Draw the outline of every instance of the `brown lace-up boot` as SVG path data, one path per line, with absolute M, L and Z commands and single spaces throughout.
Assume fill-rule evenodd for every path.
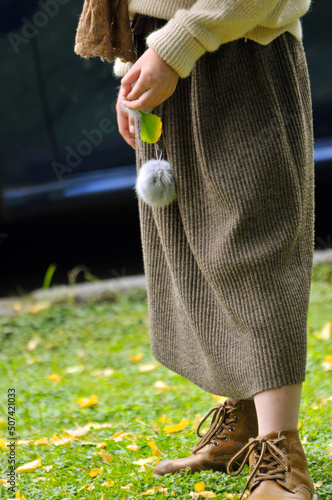
M 233 475 L 239 474 L 243 469 L 249 458 L 249 465 L 250 475 L 244 490 L 245 490 L 250 482 L 252 483 L 248 500 L 318 500 L 317 496 L 314 492 L 314 486 L 309 474 L 306 458 L 296 429 L 287 431 L 273 432 L 258 437 L 254 439 L 250 439 L 248 444 L 238 453 L 232 458 L 227 467 L 228 474 Z M 240 468 L 238 468 L 239 458 L 244 455 Z M 233 472 L 232 470 L 233 462 L 239 470 Z M 240 500 L 243 496 L 242 492 Z
M 201 422 L 197 430 L 197 434 L 201 439 L 189 457 L 174 459 L 169 459 L 159 462 L 154 468 L 154 475 L 164 475 L 170 473 L 175 473 L 186 469 L 188 473 L 194 473 L 203 470 L 211 470 L 215 471 L 226 472 L 227 463 L 248 441 L 250 437 L 256 436 L 258 432 L 257 418 L 254 401 L 248 400 L 232 400 L 228 399 L 222 404 L 212 409 L 204 418 Z M 202 425 L 211 414 L 213 414 L 212 420 L 208 430 L 203 436 L 199 433 Z

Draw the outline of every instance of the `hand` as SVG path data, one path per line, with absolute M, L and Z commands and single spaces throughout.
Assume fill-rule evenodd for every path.
M 161 104 L 174 93 L 180 76 L 152 49 L 148 48 L 144 53 L 134 64 L 125 76 L 121 79 L 121 89 L 122 97 L 125 98 L 124 102 L 124 106 L 134 110 L 145 110 L 156 107 Z M 132 88 L 133 82 L 136 85 Z
M 117 118 L 118 128 L 120 133 L 127 143 L 134 149 L 136 149 L 135 134 L 135 122 L 133 117 L 129 117 L 128 113 L 122 109 L 121 103 L 122 99 L 121 89 L 120 89 L 117 100 L 116 106 Z

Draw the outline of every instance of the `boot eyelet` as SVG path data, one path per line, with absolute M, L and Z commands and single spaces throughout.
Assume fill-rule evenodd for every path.
M 239 422 L 239 417 L 238 416 L 234 416 L 234 420 L 235 422 Z
M 233 432 L 237 429 L 233 426 L 229 428 L 230 433 L 231 432 Z
M 241 404 L 237 406 L 237 409 L 241 411 L 243 410 L 243 405 Z
M 218 447 L 219 445 L 220 444 L 216 441 L 214 441 L 212 442 L 213 446 Z
M 285 454 L 287 454 L 287 452 L 286 448 L 282 448 L 281 451 Z
M 224 435 L 220 438 L 224 441 L 228 441 L 228 437 L 225 435 Z

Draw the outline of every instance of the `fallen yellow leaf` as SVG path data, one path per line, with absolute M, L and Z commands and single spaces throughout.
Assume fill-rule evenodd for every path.
M 328 340 L 330 338 L 331 334 L 331 322 L 327 322 L 321 331 L 316 333 L 315 336 L 316 338 L 324 340 Z
M 106 499 L 106 495 L 107 494 L 103 493 L 100 499 L 101 500 L 105 500 Z
M 122 441 L 125 434 L 123 430 L 120 431 L 116 433 L 108 439 L 111 439 L 115 441 L 116 442 Z
M 5 480 L 4 480 L 0 478 L 0 484 L 5 487 L 9 487 L 10 485 L 10 483 Z
M 108 445 L 107 444 L 106 442 L 101 442 L 103 443 L 99 443 L 94 447 L 99 448 L 104 448 Z
M 33 440 L 33 444 L 38 445 L 49 445 L 49 443 L 48 438 L 44 437 L 42 438 L 38 438 L 40 439 Z
M 319 482 L 315 483 L 314 484 L 315 489 L 320 487 L 324 484 L 323 483 L 322 481 L 317 481 Z
M 20 302 L 16 302 L 12 305 L 12 309 L 16 311 L 20 311 L 22 308 L 22 304 Z
M 78 398 L 77 401 L 81 408 L 88 407 L 90 407 L 97 404 L 98 403 L 98 399 L 96 395 L 91 395 L 90 397 L 86 398 L 87 397 Z
M 82 427 L 78 427 L 75 429 L 68 429 L 63 431 L 66 432 L 66 433 L 72 436 L 78 437 L 86 435 L 89 431 L 91 426 L 88 423 L 87 425 Z
M 155 464 L 158 462 L 158 458 L 155 456 L 151 456 L 151 457 L 139 459 L 139 460 L 133 462 L 133 464 L 142 466 L 147 465 Z
M 5 440 L 2 438 L 0 438 L 0 448 L 7 448 L 7 446 Z
M 127 491 L 130 491 L 130 488 L 135 485 L 132 483 L 129 484 L 125 486 L 121 486 L 120 488 Z
M 205 490 L 205 483 L 202 481 L 201 481 L 195 485 L 195 492 L 201 492 Z
M 332 443 L 330 443 L 327 448 L 327 453 L 332 456 Z
M 164 432 L 168 434 L 169 433 L 173 433 L 181 430 L 185 428 L 189 425 L 190 422 L 186 419 L 182 419 L 179 424 L 177 424 L 169 426 L 165 426 L 164 428 Z
M 160 380 L 158 381 L 156 381 L 153 385 L 154 388 L 158 390 L 163 390 L 165 391 L 170 389 L 168 385 L 164 382 Z
M 330 355 L 326 357 L 323 362 L 322 365 L 324 369 L 324 371 L 332 371 L 332 355 Z
M 48 378 L 50 379 L 48 380 L 55 382 L 55 383 L 59 383 L 61 381 L 62 377 L 56 373 L 51 373 Z
M 141 372 L 149 372 L 154 370 L 160 366 L 157 364 L 152 364 L 152 363 L 150 364 L 140 365 L 139 370 Z
M 90 422 L 86 425 L 95 429 L 98 429 L 109 428 L 113 427 L 113 424 L 109 423 L 104 423 L 102 424 L 98 423 Z
M 39 344 L 40 342 L 40 338 L 38 335 L 34 335 L 28 342 L 26 347 L 29 352 L 31 352 L 35 350 Z
M 49 472 L 49 469 L 50 471 L 53 467 L 53 465 L 49 465 L 45 466 L 43 466 L 41 467 L 47 471 L 45 472 Z
M 67 444 L 75 440 L 75 438 L 74 436 L 70 436 L 60 435 L 54 434 L 50 440 L 55 446 L 58 446 Z
M 139 446 L 135 444 L 130 444 L 132 445 L 127 445 L 127 447 L 125 447 L 131 451 L 136 452 L 139 450 Z
M 103 448 L 101 451 L 101 457 L 103 462 L 106 463 L 111 463 L 113 459 L 113 456 L 105 451 Z
M 212 498 L 216 497 L 216 494 L 214 492 L 208 491 L 202 491 L 204 492 L 200 492 L 200 495 L 204 497 L 205 498 Z
M 160 450 L 157 447 L 155 441 L 148 441 L 148 443 L 147 443 L 153 451 L 153 456 L 160 456 L 162 454 Z
M 93 478 L 100 474 L 103 470 L 103 467 L 99 468 L 94 468 L 90 470 L 89 475 Z
M 85 484 L 85 485 L 78 489 L 77 491 L 82 491 L 80 490 L 87 489 L 89 491 L 93 491 L 91 490 L 95 489 L 95 486 L 90 484 Z
M 109 488 L 113 486 L 115 485 L 113 484 L 115 484 L 113 480 L 111 481 L 107 481 L 103 483 L 102 482 L 102 486 Z
M 154 495 L 155 493 L 160 492 L 163 494 L 167 494 L 167 488 L 163 488 L 162 486 L 157 486 L 150 489 L 145 492 L 140 494 L 140 496 L 150 495 Z
M 76 366 L 67 367 L 65 370 L 65 372 L 69 374 L 73 374 L 82 372 L 85 368 L 84 365 L 74 365 Z
M 31 462 L 25 464 L 21 466 L 16 469 L 16 472 L 20 473 L 24 473 L 33 472 L 36 468 L 41 467 L 42 463 L 40 458 L 37 459 Z
M 137 362 L 141 361 L 144 356 L 144 354 L 140 353 L 137 354 L 132 356 L 129 356 L 129 360 L 133 363 L 137 363 Z
M 172 420 L 168 418 L 166 414 L 164 414 L 159 418 L 159 422 L 164 425 L 165 424 L 172 424 Z

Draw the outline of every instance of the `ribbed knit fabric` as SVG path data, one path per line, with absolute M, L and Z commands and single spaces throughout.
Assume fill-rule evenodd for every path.
M 246 398 L 269 388 L 302 382 L 305 378 L 307 325 L 307 318 L 314 246 L 314 177 L 311 99 L 306 62 L 302 44 L 287 32 L 266 46 L 250 41 L 239 40 L 223 45 L 214 53 L 205 53 L 198 61 L 189 77 L 180 79 L 175 93 L 155 110 L 163 122 L 163 132 L 158 145 L 173 168 L 178 200 L 163 208 L 151 208 L 139 199 L 139 210 L 145 274 L 147 281 L 149 320 L 152 353 L 161 363 L 211 393 L 237 398 Z M 165 21 L 139 15 L 133 32 L 138 58 L 146 48 L 146 35 L 164 25 Z M 137 168 L 155 156 L 155 146 L 140 141 L 139 126 L 136 122 Z
M 311 0 L 222 0 L 167 0 L 129 0 L 129 14 L 132 19 L 136 13 L 168 20 L 167 24 L 147 38 L 147 46 L 153 49 L 183 78 L 188 76 L 197 60 L 207 51 L 211 52 L 217 50 L 220 45 L 242 38 L 249 39 L 264 45 L 268 44 L 282 33 L 289 32 L 299 41 L 302 36 L 300 17 L 307 12 Z

